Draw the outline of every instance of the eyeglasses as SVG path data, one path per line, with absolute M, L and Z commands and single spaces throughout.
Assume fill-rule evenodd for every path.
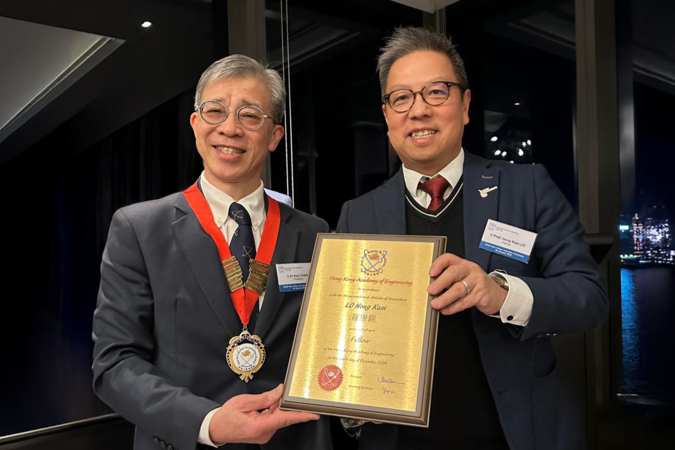
M 217 101 L 207 101 L 195 108 L 203 120 L 210 125 L 217 125 L 224 122 L 227 118 L 230 112 L 235 110 L 233 108 L 229 109 Z M 251 105 L 245 105 L 236 110 L 236 117 L 239 123 L 245 128 L 249 130 L 258 130 L 263 124 L 265 119 L 273 119 L 265 114 L 259 107 Z
M 463 85 L 454 82 L 438 81 L 425 86 L 421 90 L 416 92 L 411 90 L 403 89 L 393 91 L 383 96 L 382 101 L 390 106 L 395 112 L 402 113 L 409 111 L 413 105 L 417 94 L 421 94 L 424 101 L 431 106 L 438 106 L 442 104 L 449 98 L 451 86 L 458 86 L 463 90 L 467 89 Z

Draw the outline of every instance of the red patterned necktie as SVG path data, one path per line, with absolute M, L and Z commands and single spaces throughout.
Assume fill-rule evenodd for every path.
M 443 195 L 449 186 L 449 182 L 442 176 L 438 176 L 423 183 L 419 182 L 418 188 L 430 195 L 432 199 L 428 207 L 429 210 L 434 211 L 438 209 L 444 202 Z

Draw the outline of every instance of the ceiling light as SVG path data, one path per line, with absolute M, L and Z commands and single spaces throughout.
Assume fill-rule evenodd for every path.
M 519 102 L 515 102 L 514 105 L 516 106 L 520 106 L 521 103 Z
M 532 145 L 531 139 L 530 141 L 528 138 L 527 143 L 528 145 Z
M 140 25 L 144 28 L 148 28 L 152 27 L 153 23 L 149 21 L 145 21 Z
M 525 155 L 524 154 L 523 150 L 521 149 L 518 150 L 518 155 L 521 156 Z
M 495 156 L 499 156 L 501 154 L 501 150 L 497 149 L 494 153 Z
M 499 139 L 498 138 L 497 136 L 493 136 L 491 139 L 491 142 L 495 142 Z
M 512 160 L 509 162 L 512 164 L 515 162 Z
M 505 150 L 502 154 L 502 157 L 506 157 L 507 156 L 507 152 Z

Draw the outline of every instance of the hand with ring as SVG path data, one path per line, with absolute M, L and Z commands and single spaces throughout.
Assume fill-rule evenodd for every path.
M 507 291 L 498 286 L 477 264 L 452 254 L 446 253 L 437 258 L 430 267 L 430 276 L 437 278 L 429 285 L 428 294 L 438 296 L 431 302 L 431 306 L 445 315 L 451 315 L 474 306 L 483 313 L 489 315 L 498 314 L 507 296 Z

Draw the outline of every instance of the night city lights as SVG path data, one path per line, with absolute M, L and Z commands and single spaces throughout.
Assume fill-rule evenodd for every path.
M 624 219 L 619 227 L 621 243 L 621 257 L 622 265 L 627 266 L 660 265 L 675 265 L 675 250 L 671 250 L 671 237 L 668 219 L 656 219 L 649 217 L 641 217 L 635 213 L 628 225 Z

